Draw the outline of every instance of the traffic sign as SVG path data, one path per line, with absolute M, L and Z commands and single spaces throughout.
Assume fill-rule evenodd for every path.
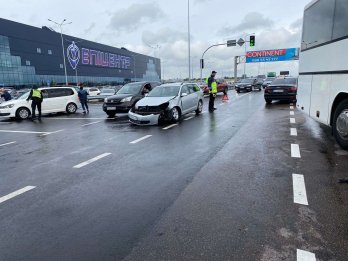
M 227 47 L 236 46 L 236 40 L 228 40 L 227 43 Z
M 240 38 L 237 43 L 239 46 L 243 46 L 244 42 L 245 43 L 244 39 Z

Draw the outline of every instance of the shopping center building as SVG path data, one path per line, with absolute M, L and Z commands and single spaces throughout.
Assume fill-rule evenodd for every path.
M 61 34 L 50 28 L 44 26 L 40 28 L 22 24 L 0 18 L 0 86 L 20 86 L 64 84 L 66 82 Z M 141 54 L 132 52 L 124 48 L 117 48 L 63 34 L 63 42 L 64 48 L 67 80 L 70 84 L 83 83 L 96 84 L 100 83 L 107 84 L 112 84 L 123 83 L 129 81 L 159 81 L 161 73 L 161 64 L 159 59 Z

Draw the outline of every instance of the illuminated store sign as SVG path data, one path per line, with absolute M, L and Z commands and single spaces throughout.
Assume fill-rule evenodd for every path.
M 91 65 L 95 66 L 112 68 L 123 69 L 130 69 L 130 57 L 116 54 L 103 52 L 96 50 L 84 48 L 81 48 L 81 57 L 80 56 L 80 49 L 76 46 L 75 42 L 71 42 L 73 43 L 67 48 L 67 56 L 71 66 L 75 70 L 80 60 L 80 57 L 83 65 Z

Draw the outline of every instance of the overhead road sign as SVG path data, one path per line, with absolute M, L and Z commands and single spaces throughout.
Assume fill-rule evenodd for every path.
M 228 40 L 227 43 L 227 47 L 236 46 L 236 40 Z
M 244 39 L 240 38 L 237 43 L 239 46 L 243 46 L 244 42 L 245 43 Z
M 298 60 L 299 58 L 299 48 L 289 48 L 287 49 L 278 49 L 268 50 L 254 51 L 250 51 L 246 52 L 246 63 L 265 62 L 272 62 L 283 61 Z

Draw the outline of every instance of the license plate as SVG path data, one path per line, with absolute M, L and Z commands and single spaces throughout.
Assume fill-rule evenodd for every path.
M 116 110 L 116 107 L 107 107 L 107 110 Z
M 277 93 L 281 93 L 285 91 L 283 90 L 274 90 L 273 92 Z

